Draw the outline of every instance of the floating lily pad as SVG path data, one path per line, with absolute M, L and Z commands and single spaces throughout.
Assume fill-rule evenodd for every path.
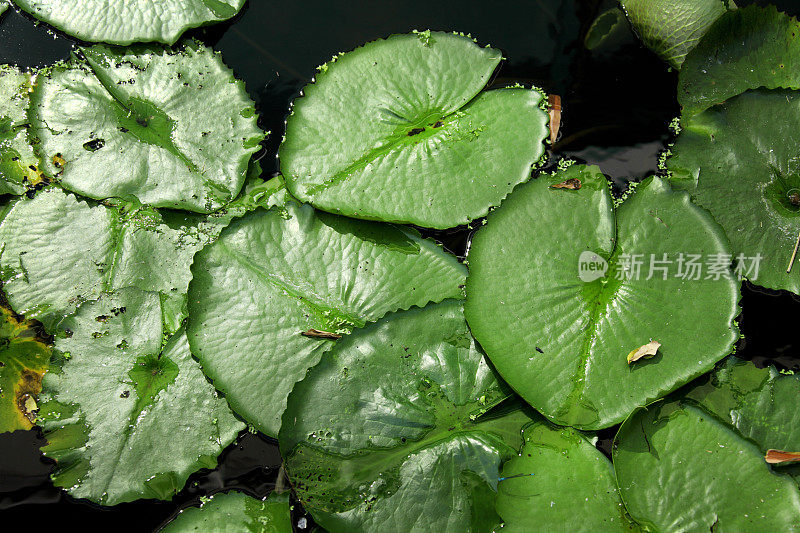
M 33 187 L 42 181 L 39 160 L 34 153 L 28 138 L 28 132 L 26 111 L 29 103 L 29 96 L 32 89 L 30 81 L 30 73 L 22 72 L 14 67 L 3 64 L 0 68 L 0 194 L 12 194 L 19 195 L 25 192 L 27 188 Z M 3 4 L 0 8 L 5 9 Z
M 748 259 L 744 264 L 751 270 L 748 276 L 753 283 L 772 289 L 784 289 L 800 294 L 800 263 L 793 265 L 791 272 L 787 272 L 800 230 L 800 160 L 797 156 L 797 146 L 800 141 L 800 93 L 787 90 L 766 91 L 760 90 L 748 92 L 682 122 L 682 131 L 672 151 L 673 155 L 667 162 L 673 186 L 690 191 L 695 202 L 709 210 L 726 231 L 735 254 Z M 750 268 L 759 254 L 758 271 Z
M 223 63 L 218 53 L 199 44 L 190 43 L 176 50 L 142 46 L 126 49 L 98 46 L 82 50 L 83 59 L 74 58 L 69 64 L 55 66 L 41 74 L 31 97 L 31 133 L 39 142 L 36 147 L 48 173 L 58 179 L 64 188 L 94 199 L 134 197 L 143 204 L 205 212 L 217 210 L 235 197 L 243 185 L 251 156 L 258 149 L 264 133 L 257 127 L 254 105 L 241 84 Z
M 50 359 L 50 348 L 42 337 L 40 329 L 37 325 L 20 317 L 4 305 L 0 305 L 0 433 L 13 431 L 30 429 L 35 424 L 38 408 L 37 398 L 41 388 L 42 376 L 47 369 Z
M 648 179 L 615 211 L 607 182 L 596 167 L 573 166 L 554 175 L 545 175 L 518 189 L 500 208 L 489 215 L 487 225 L 476 233 L 468 256 L 470 271 L 467 287 L 466 316 L 473 332 L 504 379 L 536 409 L 559 424 L 597 430 L 620 422 L 637 407 L 645 405 L 704 373 L 731 351 L 739 333 L 733 321 L 738 312 L 739 282 L 730 275 L 730 252 L 724 234 L 708 213 L 690 203 L 688 194 L 674 192 L 659 178 Z M 718 279 L 681 277 L 681 253 L 699 254 L 704 260 L 723 257 L 717 261 Z M 627 355 L 652 340 L 661 344 L 656 356 L 628 364 Z M 551 187 L 567 180 L 580 180 L 579 190 Z M 651 257 L 661 262 L 666 254 L 669 264 L 656 264 L 651 276 Z
M 701 403 L 704 408 L 734 428 L 738 433 L 756 443 L 763 453 L 773 449 L 790 452 L 800 452 L 800 424 L 798 424 L 797 399 L 800 395 L 800 375 L 782 374 L 773 368 L 759 369 L 749 362 L 732 357 L 722 362 L 713 374 L 703 383 L 686 393 L 686 397 Z M 776 471 L 787 472 L 800 479 L 800 469 L 796 464 L 776 467 Z
M 800 23 L 771 6 L 764 8 L 752 5 L 723 14 L 709 29 L 706 35 L 692 52 L 687 56 L 679 78 L 678 97 L 684 116 L 691 116 L 751 89 L 800 88 L 800 74 L 795 67 L 800 61 Z
M 188 531 L 220 532 L 225 531 L 246 531 L 254 533 L 291 533 L 292 531 L 288 493 L 279 494 L 272 492 L 268 498 L 261 500 L 236 492 L 213 495 L 198 508 L 194 507 L 185 509 L 161 531 L 165 533 L 177 533 Z
M 72 313 L 81 302 L 96 299 L 103 292 L 130 286 L 161 293 L 171 310 L 170 331 L 174 333 L 185 314 L 185 297 L 191 275 L 190 266 L 195 252 L 218 235 L 221 228 L 204 219 L 175 212 L 160 213 L 153 209 L 124 205 L 117 207 L 88 203 L 55 187 L 39 192 L 32 201 L 23 197 L 10 205 L 0 225 L 0 242 L 4 245 L 0 259 L 0 276 L 13 309 L 19 313 L 40 320 L 51 330 L 64 317 Z
M 0 6 L 0 15 L 1 15 L 5 12 L 8 7 L 8 5 L 4 3 L 1 3 Z
M 524 446 L 519 454 L 503 465 L 495 508 L 504 522 L 502 531 L 527 532 L 534 526 L 539 530 L 601 531 L 632 531 L 633 527 L 628 519 L 619 495 L 611 462 L 581 433 L 571 428 L 558 428 L 546 422 L 540 422 L 524 429 Z
M 53 477 L 55 485 L 66 489 L 72 496 L 110 505 L 142 498 L 167 499 L 182 488 L 189 475 L 201 468 L 215 468 L 218 455 L 245 426 L 233 417 L 224 400 L 219 398 L 191 355 L 185 334 L 182 330 L 165 340 L 164 318 L 159 294 L 126 289 L 81 306 L 77 313 L 64 321 L 54 347 L 64 358 L 60 368 L 52 368 L 44 377 L 40 418 L 48 444 L 42 449 L 45 455 L 58 461 Z
M 156 41 L 172 45 L 186 30 L 226 20 L 235 16 L 246 0 L 161 0 L 157 2 L 144 0 L 13 0 L 18 7 L 36 17 L 73 37 L 86 41 L 125 45 L 135 42 L 147 42 Z
M 727 2 L 720 0 L 621 0 L 622 5 L 635 31 L 645 45 L 673 67 L 680 68 L 687 54 L 695 47 L 711 26 L 727 9 Z
M 301 501 L 317 522 L 330 531 L 489 531 L 500 523 L 493 505 L 501 464 L 515 454 L 522 444 L 521 428 L 532 420 L 522 409 L 491 409 L 510 394 L 498 380 L 468 331 L 460 301 L 451 300 L 392 314 L 338 342 L 291 392 L 279 439 L 286 470 Z
M 315 212 L 312 207 L 288 203 L 284 209 L 259 210 L 233 222 L 215 243 L 196 256 L 192 269 L 194 279 L 190 286 L 188 334 L 192 349 L 219 390 L 225 392 L 234 410 L 266 434 L 277 435 L 286 398 L 291 389 L 333 344 L 312 330 L 338 336 L 376 320 L 391 311 L 461 296 L 467 270 L 432 241 L 425 240 L 412 230 Z
M 632 518 L 655 531 L 792 531 L 797 529 L 800 515 L 800 492 L 790 477 L 773 473 L 757 446 L 697 406 L 674 403 L 661 403 L 636 413 L 623 424 L 616 439 L 613 458 L 621 495 Z
M 546 98 L 537 90 L 507 89 L 481 92 L 502 58 L 498 50 L 480 47 L 469 38 L 455 34 L 424 32 L 375 41 L 339 57 L 321 68 L 315 80 L 294 103 L 280 150 L 281 168 L 292 195 L 319 208 L 357 218 L 417 224 L 424 227 L 447 228 L 463 224 L 485 215 L 491 206 L 497 205 L 514 187 L 530 177 L 531 168 L 544 154 L 544 140 L 548 135 L 548 114 L 541 108 Z

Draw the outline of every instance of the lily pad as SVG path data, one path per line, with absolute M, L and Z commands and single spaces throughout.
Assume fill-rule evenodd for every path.
M 244 183 L 252 153 L 257 151 L 264 134 L 256 125 L 257 114 L 244 86 L 223 63 L 219 54 L 196 43 L 189 43 L 175 50 L 142 46 L 125 49 L 97 46 L 80 51 L 82 57 L 42 72 L 31 97 L 31 134 L 39 141 L 36 147 L 49 175 L 55 176 L 64 188 L 93 199 L 135 198 L 143 204 L 202 212 L 215 211 L 235 198 Z
M 146 0 L 13 0 L 18 7 L 39 19 L 72 36 L 85 41 L 102 42 L 119 45 L 128 45 L 132 43 L 156 41 L 172 45 L 186 30 L 226 20 L 235 16 L 244 4 L 246 0 L 160 0 L 156 2 Z
M 194 507 L 185 509 L 161 531 L 165 533 L 176 533 L 192 531 L 220 532 L 225 531 L 246 531 L 254 533 L 292 533 L 288 492 L 280 494 L 273 492 L 263 501 L 238 492 L 214 494 L 198 508 Z
M 721 228 L 702 210 L 690 203 L 688 194 L 675 192 L 660 178 L 649 178 L 615 210 L 607 181 L 596 167 L 573 166 L 554 175 L 545 175 L 520 188 L 489 216 L 487 225 L 476 233 L 468 256 L 470 271 L 467 287 L 466 316 L 472 330 L 501 375 L 532 406 L 558 424 L 594 430 L 622 422 L 636 407 L 645 405 L 706 372 L 731 351 L 739 333 L 733 321 L 738 313 L 739 282 L 730 275 L 730 251 Z M 688 276 L 680 254 L 699 254 L 704 260 L 717 258 L 718 279 Z M 652 340 L 661 344 L 656 356 L 628 364 L 628 354 Z M 580 180 L 579 190 L 551 187 L 570 180 Z
M 546 422 L 538 422 L 524 429 L 524 445 L 520 453 L 503 465 L 495 508 L 504 522 L 502 531 L 519 532 L 530 531 L 534 524 L 537 530 L 602 531 L 630 531 L 634 528 L 628 519 L 619 495 L 611 462 L 582 434 L 574 429 L 555 427 Z
M 460 301 L 451 300 L 392 314 L 338 342 L 291 392 L 279 439 L 286 470 L 301 501 L 319 524 L 330 531 L 489 531 L 500 524 L 493 507 L 501 463 L 516 454 L 522 443 L 521 428 L 532 420 L 524 410 L 495 408 L 510 392 L 501 384 L 469 333 Z
M 37 186 L 42 180 L 39 161 L 34 152 L 29 141 L 26 112 L 29 104 L 29 96 L 32 89 L 30 73 L 21 71 L 13 66 L 4 65 L 0 67 L 0 194 L 22 195 L 28 188 Z
M 711 25 L 728 9 L 727 2 L 720 0 L 621 0 L 622 5 L 634 29 L 644 44 L 671 66 L 680 69 L 687 54 L 695 47 Z
M 707 410 L 734 428 L 739 434 L 756 443 L 764 455 L 770 449 L 792 452 L 800 451 L 800 426 L 797 422 L 798 415 L 796 407 L 797 399 L 800 394 L 800 375 L 782 374 L 772 367 L 760 369 L 749 362 L 732 357 L 722 362 L 716 370 L 706 381 L 686 393 L 686 397 L 699 402 Z M 800 467 L 788 465 L 783 467 L 776 467 L 778 471 L 785 471 L 800 479 Z
M 305 87 L 303 96 L 294 102 L 279 154 L 288 189 L 294 196 L 321 209 L 357 218 L 417 224 L 424 227 L 449 228 L 483 216 L 518 184 L 530 178 L 531 167 L 541 160 L 548 131 L 548 114 L 542 109 L 547 98 L 538 90 L 508 89 L 481 92 L 502 58 L 498 50 L 480 47 L 466 36 L 428 31 L 394 36 L 367 44 L 321 67 L 314 83 Z
M 662 403 L 637 412 L 623 424 L 615 441 L 613 460 L 621 495 L 632 518 L 653 531 L 792 531 L 797 530 L 800 514 L 800 492 L 790 477 L 773 473 L 757 446 L 697 406 L 677 403 Z
M 47 369 L 50 359 L 50 347 L 42 337 L 40 327 L 14 313 L 5 305 L 0 305 L 0 433 L 18 430 L 27 430 L 32 428 L 36 420 L 38 408 L 37 398 L 41 388 L 42 376 Z
M 800 93 L 787 90 L 758 90 L 745 93 L 682 122 L 682 130 L 672 151 L 673 155 L 667 162 L 673 186 L 689 191 L 695 202 L 709 210 L 726 231 L 735 254 L 748 260 L 742 263 L 750 271 L 747 276 L 754 284 L 773 289 L 784 289 L 800 294 L 800 264 L 792 265 L 791 272 L 787 272 L 800 231 L 800 164 L 796 148 L 800 140 Z
M 0 258 L 0 276 L 13 309 L 19 313 L 40 320 L 50 331 L 64 317 L 70 315 L 81 302 L 96 299 L 104 292 L 131 286 L 160 293 L 169 309 L 169 331 L 174 332 L 185 315 L 185 300 L 191 275 L 190 267 L 195 252 L 214 239 L 222 229 L 216 220 L 174 212 L 160 213 L 151 208 L 124 204 L 116 207 L 87 202 L 57 188 L 42 190 L 32 201 L 24 197 L 10 204 L 0 225 L 0 242 L 3 246 Z
M 691 116 L 749 90 L 763 87 L 768 89 L 785 88 L 800 89 L 800 75 L 795 67 L 800 61 L 800 23 L 771 6 L 764 8 L 752 5 L 723 14 L 709 29 L 706 35 L 692 52 L 687 56 L 679 77 L 678 98 L 685 116 Z
M 52 368 L 44 377 L 40 418 L 47 444 L 41 451 L 58 462 L 52 481 L 75 497 L 88 499 L 108 506 L 141 498 L 167 499 L 182 488 L 190 474 L 202 468 L 214 468 L 219 454 L 245 426 L 233 416 L 224 400 L 218 396 L 191 355 L 185 334 L 182 330 L 166 340 L 159 294 L 131 289 L 125 289 L 81 306 L 75 315 L 65 320 L 54 347 L 63 359 L 60 367 Z
M 225 392 L 234 410 L 266 434 L 277 435 L 288 392 L 334 343 L 306 332 L 314 330 L 340 335 L 378 319 L 389 312 L 444 299 L 462 297 L 467 270 L 432 241 L 424 240 L 413 230 L 318 213 L 311 207 L 288 203 L 284 209 L 258 210 L 232 223 L 215 243 L 196 256 L 192 269 L 194 279 L 190 285 L 188 333 L 191 348 L 218 389 Z

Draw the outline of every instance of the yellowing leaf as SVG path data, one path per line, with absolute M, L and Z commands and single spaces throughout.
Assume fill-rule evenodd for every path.
M 789 452 L 773 449 L 768 449 L 765 455 L 765 461 L 770 464 L 780 464 L 790 462 L 795 462 L 800 461 L 800 452 Z

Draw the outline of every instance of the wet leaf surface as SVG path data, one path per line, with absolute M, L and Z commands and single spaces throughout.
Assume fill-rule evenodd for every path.
M 283 209 L 259 210 L 230 224 L 216 243 L 198 254 L 192 267 L 187 331 L 192 349 L 217 388 L 225 393 L 235 411 L 266 434 L 277 436 L 287 396 L 292 388 L 334 343 L 329 340 L 300 335 L 311 328 L 341 335 L 382 317 L 385 313 L 448 298 L 462 298 L 466 269 L 432 241 L 423 239 L 414 230 L 345 218 L 313 211 L 312 207 L 289 203 Z
M 733 319 L 738 314 L 739 282 L 731 277 L 708 278 L 705 273 L 698 279 L 679 271 L 679 254 L 692 252 L 707 257 L 731 254 L 722 231 L 706 212 L 691 204 L 687 194 L 674 192 L 659 178 L 648 179 L 615 210 L 606 180 L 596 167 L 573 166 L 554 175 L 545 174 L 519 189 L 488 217 L 486 226 L 476 233 L 468 257 L 470 272 L 467 284 L 466 316 L 472 330 L 501 375 L 529 403 L 556 423 L 595 430 L 621 422 L 636 406 L 645 405 L 706 372 L 731 351 L 738 335 Z M 658 356 L 629 366 L 626 358 L 633 346 L 639 346 L 654 338 L 662 344 Z M 583 184 L 580 190 L 552 189 L 551 184 L 579 178 Z M 662 262 L 666 254 L 668 263 L 654 263 L 656 269 L 650 270 L 651 257 Z M 722 274 L 729 272 L 729 258 L 722 262 Z
M 84 41 L 103 42 L 119 45 L 126 45 L 136 42 L 157 41 L 172 45 L 185 30 L 232 18 L 242 7 L 246 0 L 164 0 L 154 3 L 150 0 L 13 0 L 17 6 L 37 18 L 72 36 Z
M 219 397 L 192 356 L 183 330 L 171 336 L 166 333 L 160 295 L 133 289 L 124 289 L 81 306 L 76 314 L 63 322 L 53 347 L 61 359 L 45 376 L 39 414 L 47 443 L 42 452 L 58 462 L 52 481 L 73 496 L 108 505 L 144 498 L 168 499 L 182 488 L 189 475 L 201 468 L 214 468 L 219 454 L 245 426 L 231 414 L 224 399 Z
M 31 89 L 30 74 L 8 65 L 1 65 L 0 70 L 0 194 L 22 195 L 27 189 L 34 187 L 42 181 L 39 158 L 34 154 L 28 136 L 28 120 L 26 114 L 29 103 L 29 97 Z
M 515 88 L 481 92 L 502 58 L 498 50 L 480 47 L 466 36 L 436 32 L 419 32 L 371 42 L 320 67 L 314 83 L 303 88 L 303 96 L 294 102 L 280 150 L 281 168 L 290 191 L 298 198 L 324 210 L 358 218 L 415 224 L 423 227 L 450 228 L 483 216 L 516 186 L 530 177 L 531 167 L 541 159 L 548 132 L 545 96 L 540 91 Z
M 143 46 L 121 49 L 99 46 L 83 49 L 69 63 L 57 65 L 41 73 L 31 98 L 31 134 L 38 142 L 36 149 L 46 166 L 45 170 L 70 191 L 99 200 L 109 198 L 136 199 L 143 204 L 202 212 L 216 211 L 236 197 L 244 183 L 250 159 L 265 134 L 256 126 L 257 114 L 244 86 L 223 63 L 218 53 L 195 42 L 188 42 L 175 50 Z
M 210 532 L 231 531 L 247 531 L 255 533 L 292 533 L 288 493 L 279 494 L 273 493 L 263 501 L 239 492 L 229 492 L 215 494 L 203 502 L 199 508 L 193 507 L 185 509 L 161 531 L 165 533 L 178 533 L 186 531 L 206 531 Z
M 494 408 L 511 394 L 498 380 L 468 331 L 460 301 L 447 301 L 392 314 L 340 340 L 290 393 L 279 440 L 291 481 L 301 501 L 319 523 L 329 531 L 424 530 L 453 531 L 487 531 L 500 524 L 492 505 L 502 462 L 514 455 L 522 444 L 521 429 L 532 418 L 516 406 Z

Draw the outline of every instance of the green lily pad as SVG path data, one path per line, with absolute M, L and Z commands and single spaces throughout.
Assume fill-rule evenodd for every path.
M 48 367 L 51 352 L 49 346 L 41 337 L 40 332 L 35 324 L 20 317 L 4 305 L 0 305 L 0 433 L 18 430 L 27 430 L 32 428 L 36 420 L 38 408 L 37 398 L 41 388 L 42 376 Z
M 800 88 L 800 75 L 795 67 L 800 61 L 800 23 L 771 6 L 764 8 L 752 5 L 723 14 L 709 29 L 706 35 L 692 52 L 688 54 L 679 78 L 678 97 L 684 116 L 691 116 L 751 89 Z
M 745 93 L 700 114 L 682 121 L 682 130 L 667 162 L 673 186 L 689 191 L 694 201 L 708 210 L 726 231 L 736 256 L 741 255 L 748 260 L 742 263 L 751 271 L 747 277 L 755 284 L 774 289 L 784 289 L 800 294 L 800 264 L 793 265 L 791 272 L 787 272 L 800 229 L 800 195 L 800 171 L 800 162 L 795 149 L 800 138 L 800 93 L 787 90 L 766 91 L 758 90 Z
M 800 453 L 800 426 L 797 422 L 798 413 L 796 407 L 797 399 L 800 394 L 800 375 L 782 374 L 773 368 L 759 369 L 749 362 L 731 357 L 721 363 L 716 370 L 706 381 L 686 393 L 686 397 L 698 402 L 707 410 L 734 428 L 738 433 L 757 444 L 763 454 L 771 449 Z M 775 467 L 800 479 L 800 470 L 796 463 Z
M 544 155 L 544 140 L 548 135 L 548 115 L 542 108 L 547 98 L 537 90 L 507 89 L 481 92 L 502 58 L 500 51 L 481 47 L 463 35 L 423 31 L 415 34 L 395 35 L 341 55 L 321 67 L 314 83 L 305 87 L 303 96 L 294 102 L 280 150 L 281 169 L 292 195 L 321 209 L 357 218 L 417 224 L 424 227 L 449 228 L 483 216 L 518 184 L 529 179 L 531 169 Z
M 26 111 L 28 107 L 30 91 L 32 90 L 30 73 L 23 72 L 12 66 L 0 65 L 0 194 L 22 195 L 27 188 L 35 186 L 42 181 L 39 159 L 35 155 L 28 138 L 28 132 Z
M 257 151 L 264 134 L 256 125 L 257 114 L 244 86 L 223 63 L 218 53 L 194 42 L 175 50 L 141 46 L 127 49 L 98 46 L 82 50 L 83 61 L 75 57 L 70 63 L 55 66 L 41 73 L 31 98 L 31 134 L 39 141 L 36 147 L 48 173 L 57 178 L 64 188 L 94 199 L 135 198 L 143 204 L 202 212 L 215 211 L 235 198 L 244 183 L 252 153 Z
M 613 460 L 622 498 L 633 520 L 655 531 L 795 531 L 800 519 L 800 492 L 790 477 L 773 473 L 757 446 L 697 406 L 674 403 L 662 403 L 637 412 L 622 425 L 615 443 Z
M 185 509 L 161 531 L 165 533 L 176 533 L 192 531 L 214 532 L 229 531 L 246 531 L 254 533 L 291 533 L 292 531 L 288 493 L 277 494 L 273 492 L 263 501 L 238 492 L 214 494 L 198 508 L 194 507 Z
M 382 317 L 385 313 L 448 298 L 461 297 L 467 270 L 433 242 L 421 238 L 414 230 L 354 220 L 314 211 L 312 207 L 288 203 L 284 209 L 258 210 L 232 223 L 215 243 L 196 256 L 192 269 L 194 279 L 190 285 L 188 333 L 191 348 L 218 389 L 224 392 L 235 411 L 266 434 L 277 435 L 288 392 L 334 343 L 318 336 L 302 336 L 311 329 L 341 335 Z
M 634 29 L 644 44 L 671 66 L 680 69 L 687 54 L 695 47 L 711 26 L 727 9 L 727 3 L 721 0 L 621 0 L 622 5 Z
M 532 420 L 523 409 L 492 409 L 510 395 L 506 387 L 501 384 L 469 333 L 460 301 L 449 301 L 395 313 L 339 341 L 291 392 L 279 439 L 286 470 L 300 500 L 319 524 L 330 531 L 489 531 L 500 523 L 493 507 L 501 463 L 516 454 L 522 443 L 521 428 Z
M 86 202 L 55 187 L 40 192 L 34 199 L 21 198 L 10 204 L 0 225 L 0 242 L 3 246 L 0 258 L 0 276 L 13 309 L 19 313 L 40 320 L 51 331 L 63 317 L 70 315 L 81 302 L 96 299 L 104 292 L 130 286 L 161 293 L 170 311 L 170 332 L 174 332 L 185 315 L 185 300 L 191 275 L 190 266 L 195 252 L 214 239 L 221 230 L 215 220 L 174 212 L 160 213 L 151 208 L 123 205 L 116 207 Z
M 733 321 L 738 314 L 739 282 L 730 275 L 730 252 L 722 230 L 707 213 L 690 203 L 687 193 L 676 193 L 660 178 L 649 178 L 615 211 L 607 182 L 596 167 L 573 166 L 554 175 L 545 175 L 518 189 L 500 208 L 489 215 L 487 225 L 476 233 L 468 256 L 470 271 L 467 287 L 466 317 L 474 334 L 504 379 L 532 406 L 558 424 L 597 430 L 620 422 L 637 407 L 645 405 L 704 373 L 731 351 L 739 333 Z M 716 264 L 719 279 L 706 279 L 711 267 L 695 280 L 682 265 L 680 253 L 700 255 Z M 662 343 L 655 357 L 628 364 L 627 355 L 652 340 Z M 570 180 L 583 182 L 579 190 L 551 187 Z M 665 255 L 670 263 L 658 265 Z
M 574 429 L 555 427 L 546 422 L 538 422 L 524 429 L 524 445 L 519 455 L 504 463 L 497 493 L 496 510 L 504 522 L 502 531 L 521 532 L 531 531 L 533 524 L 539 530 L 604 531 L 630 531 L 634 529 L 628 519 L 619 495 L 611 462 L 582 434 Z
M 72 36 L 85 41 L 102 42 L 119 45 L 128 45 L 135 42 L 148 42 L 155 41 L 172 45 L 187 30 L 226 20 L 235 16 L 244 4 L 246 0 L 162 0 L 156 2 L 146 0 L 13 0 L 18 7 L 39 19 Z
M 8 7 L 8 5 L 4 3 L 0 4 L 0 15 L 1 15 L 5 12 Z
M 55 342 L 55 350 L 63 356 L 60 367 L 52 368 L 44 377 L 40 418 L 47 444 L 41 451 L 58 462 L 53 477 L 55 485 L 66 489 L 72 496 L 110 505 L 142 498 L 167 499 L 183 487 L 189 475 L 201 468 L 214 468 L 219 454 L 245 426 L 233 416 L 224 400 L 218 396 L 191 355 L 185 334 L 182 330 L 165 340 L 164 317 L 159 295 L 134 289 L 125 289 L 81 306 L 75 315 L 66 319 Z

